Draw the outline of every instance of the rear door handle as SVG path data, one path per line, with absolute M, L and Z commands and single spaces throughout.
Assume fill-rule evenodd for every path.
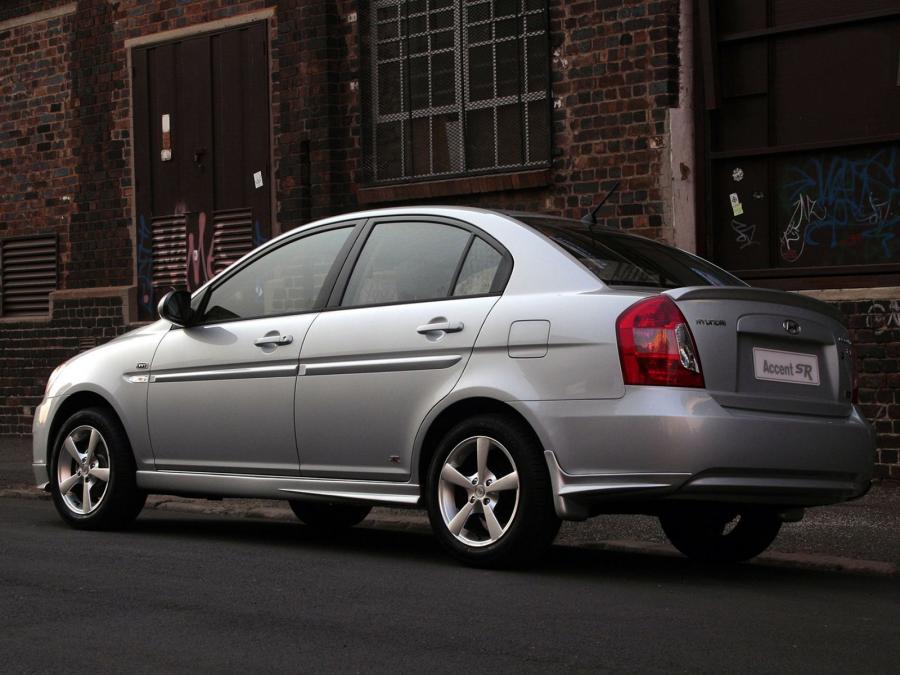
M 277 345 L 287 345 L 292 343 L 293 339 L 291 335 L 273 335 L 257 338 L 254 342 L 255 346 Z
M 441 322 L 433 322 L 418 327 L 417 332 L 421 334 L 426 334 L 441 331 L 446 333 L 459 332 L 463 330 L 464 326 L 463 322 L 439 321 Z

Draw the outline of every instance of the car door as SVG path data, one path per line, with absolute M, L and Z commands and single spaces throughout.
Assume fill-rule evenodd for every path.
M 427 412 L 450 392 L 461 375 L 483 323 L 505 285 L 513 261 L 497 241 L 460 222 L 403 218 L 369 221 L 346 265 L 327 311 L 322 312 L 308 334 L 301 352 L 295 415 L 302 475 L 329 477 L 403 480 L 408 479 L 414 438 Z
M 356 223 L 345 223 L 301 234 L 276 244 L 214 283 L 201 297 L 194 297 L 198 319 L 188 327 L 171 329 L 160 343 L 151 366 L 148 400 L 148 421 L 157 469 L 296 475 L 299 469 L 294 430 L 294 392 L 300 349 L 309 327 L 328 297 L 340 267 L 352 244 Z

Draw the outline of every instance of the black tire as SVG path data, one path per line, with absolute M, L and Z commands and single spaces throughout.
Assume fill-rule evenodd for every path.
M 132 523 L 144 506 L 147 494 L 138 489 L 136 482 L 136 467 L 131 447 L 121 423 L 111 412 L 102 408 L 88 408 L 75 413 L 62 426 L 54 441 L 51 452 L 49 480 L 50 490 L 56 509 L 64 521 L 74 528 L 90 530 L 106 530 L 123 528 Z M 64 463 L 62 473 L 72 473 L 79 467 L 65 447 L 65 443 L 69 436 L 80 429 L 97 429 L 107 452 L 97 451 L 97 456 L 103 459 L 101 468 L 109 469 L 105 491 L 100 495 L 101 480 L 93 478 L 95 488 L 88 492 L 98 496 L 96 506 L 87 513 L 73 511 L 72 498 L 65 498 L 60 490 L 60 466 Z M 77 494 L 74 488 L 67 491 L 66 495 Z M 83 480 L 79 485 L 78 489 L 83 489 Z M 86 434 L 89 441 L 89 432 L 81 432 Z
M 661 526 L 672 545 L 687 557 L 697 561 L 727 563 L 740 562 L 750 559 L 765 551 L 778 535 L 782 522 L 775 510 L 760 508 L 745 508 L 710 505 L 684 505 L 667 510 L 659 516 Z
M 521 422 L 511 417 L 490 414 L 473 417 L 457 424 L 441 439 L 431 461 L 426 483 L 426 503 L 432 529 L 442 546 L 456 559 L 468 565 L 487 568 L 520 567 L 534 562 L 546 552 L 558 532 L 561 523 L 555 512 L 552 490 L 542 447 L 531 431 Z M 518 477 L 518 499 L 509 516 L 503 532 L 495 541 L 489 534 L 485 538 L 488 543 L 481 545 L 468 545 L 450 531 L 442 506 L 441 472 L 451 453 L 478 437 L 486 437 L 499 443 L 506 452 L 499 456 L 501 464 L 511 458 Z M 486 514 L 481 506 L 473 502 L 472 516 L 480 519 L 474 527 L 486 526 Z M 495 512 L 500 509 L 505 492 L 495 493 Z M 464 487 L 455 496 L 465 508 L 466 494 Z M 502 476 L 498 474 L 496 479 L 498 483 Z
M 364 505 L 333 502 L 305 501 L 290 501 L 289 505 L 293 512 L 302 522 L 311 527 L 324 531 L 330 531 L 348 529 L 358 524 L 364 520 L 371 510 L 371 505 Z

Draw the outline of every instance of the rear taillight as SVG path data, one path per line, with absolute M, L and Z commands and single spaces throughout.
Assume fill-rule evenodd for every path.
M 616 324 L 619 350 L 625 385 L 658 385 L 688 387 L 704 387 L 704 380 L 695 344 L 685 319 L 676 305 L 668 296 L 660 295 L 639 301 L 624 311 L 619 317 Z

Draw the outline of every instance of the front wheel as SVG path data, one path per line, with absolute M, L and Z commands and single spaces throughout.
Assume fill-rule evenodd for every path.
M 76 413 L 64 423 L 53 447 L 50 465 L 50 489 L 57 511 L 68 524 L 78 529 L 114 529 L 128 525 L 135 519 L 145 504 L 146 494 L 138 489 L 136 482 L 136 466 L 130 445 L 121 424 L 110 412 L 101 408 L 89 408 Z
M 432 528 L 442 545 L 456 558 L 467 564 L 484 567 L 499 567 L 520 565 L 530 562 L 545 551 L 555 537 L 560 525 L 553 506 L 552 491 L 541 447 L 529 430 L 515 420 L 495 414 L 471 418 L 457 425 L 442 439 L 432 460 L 426 486 L 428 512 Z
M 684 505 L 664 512 L 659 517 L 661 526 L 672 545 L 688 558 L 709 562 L 740 562 L 755 557 L 767 549 L 779 533 L 782 522 L 776 511 L 765 509 L 740 508 L 712 505 Z

